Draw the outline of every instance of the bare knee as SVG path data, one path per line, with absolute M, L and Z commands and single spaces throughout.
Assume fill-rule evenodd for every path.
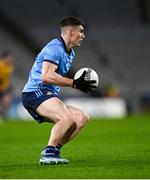
M 79 120 L 77 124 L 78 128 L 83 128 L 87 123 L 89 119 L 89 115 L 88 114 L 83 112 L 81 119 Z

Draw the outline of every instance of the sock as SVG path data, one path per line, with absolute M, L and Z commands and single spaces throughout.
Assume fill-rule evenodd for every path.
M 62 145 L 61 144 L 57 144 L 56 148 L 55 149 L 56 154 L 59 158 L 60 156 L 60 150 L 62 147 Z
M 55 147 L 53 146 L 47 146 L 45 149 L 46 153 L 55 153 Z
M 59 143 L 59 145 L 58 143 L 56 147 L 60 152 L 60 150 L 62 147 L 63 146 Z

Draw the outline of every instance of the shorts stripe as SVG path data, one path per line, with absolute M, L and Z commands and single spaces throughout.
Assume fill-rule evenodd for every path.
M 44 94 L 40 91 L 42 90 L 38 90 L 38 93 L 39 91 L 40 95 L 42 95 Z
M 37 89 L 35 92 L 38 98 L 39 96 L 40 98 L 40 94 Z

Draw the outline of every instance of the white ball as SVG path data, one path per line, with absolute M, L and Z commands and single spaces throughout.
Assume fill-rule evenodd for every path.
M 78 70 L 75 74 L 74 79 L 78 79 L 83 73 L 85 71 L 86 71 L 85 80 L 89 81 L 90 80 L 94 80 L 97 82 L 92 84 L 93 85 L 97 87 L 93 88 L 93 87 L 89 89 L 92 91 L 93 91 L 98 87 L 99 83 L 99 79 L 98 75 L 95 70 L 94 70 L 90 68 L 82 68 Z

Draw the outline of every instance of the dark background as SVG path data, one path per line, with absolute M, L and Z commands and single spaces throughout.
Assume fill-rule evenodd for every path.
M 20 96 L 23 87 L 28 77 L 28 72 L 34 61 L 36 55 L 44 45 L 54 38 L 59 36 L 59 23 L 62 18 L 69 15 L 76 16 L 82 19 L 85 23 L 85 31 L 86 39 L 80 48 L 75 49 L 76 57 L 69 75 L 72 77 L 75 72 L 82 67 L 90 67 L 96 70 L 100 78 L 100 85 L 95 93 L 91 95 L 100 97 L 104 95 L 106 87 L 113 85 L 116 87 L 122 97 L 131 104 L 132 110 L 135 111 L 139 110 L 140 99 L 144 97 L 149 98 L 150 88 L 150 15 L 150 1 L 146 0 L 128 0 L 124 1 L 116 0 L 94 0 L 90 1 L 82 0 L 45 0 L 41 1 L 33 0 L 28 1 L 16 0 L 0 0 L 0 53 L 6 50 L 11 50 L 14 54 L 15 58 L 14 62 L 15 70 L 13 77 L 14 96 Z M 64 88 L 61 93 L 65 96 L 67 95 L 74 96 L 83 96 L 83 94 L 70 88 Z

